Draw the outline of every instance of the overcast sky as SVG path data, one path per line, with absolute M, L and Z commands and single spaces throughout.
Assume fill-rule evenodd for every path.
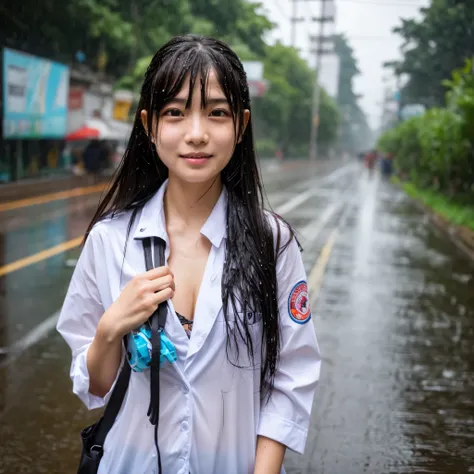
M 359 102 L 367 116 L 372 128 L 376 128 L 380 120 L 384 90 L 383 77 L 386 81 L 385 85 L 395 86 L 395 81 L 389 70 L 383 68 L 382 64 L 386 61 L 399 58 L 401 41 L 399 37 L 391 33 L 392 28 L 400 24 L 400 18 L 419 18 L 419 8 L 429 4 L 429 0 L 336 0 L 336 33 L 346 33 L 362 74 L 354 80 L 355 92 L 364 96 Z M 278 39 L 286 45 L 291 44 L 291 24 L 289 20 L 293 10 L 293 2 L 289 0 L 261 0 L 269 18 L 278 25 L 269 38 L 270 43 Z M 317 34 L 318 24 L 307 21 L 303 23 L 297 23 L 296 32 L 296 45 L 305 59 L 309 59 L 309 34 Z M 308 18 L 319 14 L 321 7 L 321 0 L 298 0 L 297 5 L 297 16 Z

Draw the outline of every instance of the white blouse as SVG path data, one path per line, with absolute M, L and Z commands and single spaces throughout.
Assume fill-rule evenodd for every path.
M 165 331 L 175 346 L 178 358 L 174 365 L 167 364 L 160 371 L 161 382 L 159 444 L 164 474 L 253 474 L 258 434 L 273 439 L 302 454 L 307 436 L 313 399 L 320 371 L 320 354 L 311 317 L 305 280 L 306 276 L 298 246 L 294 239 L 277 261 L 277 279 L 281 334 L 281 352 L 272 395 L 268 403 L 260 402 L 260 371 L 261 317 L 253 313 L 247 314 L 254 343 L 255 365 L 250 364 L 245 346 L 240 350 L 238 360 L 229 361 L 226 351 L 226 326 L 222 308 L 221 285 L 226 245 L 226 217 L 227 193 L 225 188 L 200 233 L 209 239 L 212 245 L 196 304 L 193 329 L 189 340 L 170 301 Z M 72 349 L 71 377 L 74 393 L 91 409 L 105 406 L 112 390 L 103 398 L 90 394 L 86 357 L 100 319 L 106 309 L 117 299 L 125 285 L 136 275 L 146 271 L 141 238 L 159 236 L 167 242 L 166 261 L 170 255 L 163 208 L 163 198 L 167 185 L 166 181 L 139 213 L 131 230 L 124 259 L 124 252 L 130 212 L 98 222 L 90 233 L 75 269 L 56 328 Z M 129 387 L 120 412 L 105 441 L 104 453 L 99 470 L 100 474 L 149 474 L 158 472 L 153 430 L 147 416 L 150 395 L 149 372 L 136 373 L 132 371 Z M 282 242 L 286 242 L 289 235 L 286 226 L 282 226 Z M 275 231 L 276 223 L 270 218 Z

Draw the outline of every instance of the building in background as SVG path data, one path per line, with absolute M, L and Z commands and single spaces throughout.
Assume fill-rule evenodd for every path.
M 84 68 L 75 67 L 71 71 L 71 77 L 69 97 L 68 130 L 65 140 L 64 158 L 68 166 L 76 172 L 76 165 L 80 162 L 83 150 L 90 140 L 99 140 L 107 142 L 111 155 L 108 167 L 116 167 L 122 156 L 131 133 L 132 128 L 129 118 L 130 110 L 135 98 L 134 94 L 129 91 L 114 91 L 112 82 L 105 80 L 102 75 L 95 74 Z
M 69 67 L 55 62 L 10 49 L 4 48 L 2 52 L 2 65 L 1 69 L 2 79 L 2 137 L 0 151 L 0 181 L 6 182 L 49 174 L 62 168 L 61 153 L 64 146 L 64 138 L 67 133 L 67 123 L 69 80 Z
M 72 67 L 5 47 L 1 54 L 1 103 L 2 123 L 0 131 L 0 182 L 5 183 L 27 179 L 47 178 L 71 174 L 80 160 L 83 148 L 92 140 L 104 140 L 110 149 L 110 166 L 116 166 L 121 157 L 132 128 L 127 120 L 134 95 L 127 91 L 113 91 L 112 82 L 105 79 L 103 74 L 92 72 L 85 67 L 77 64 Z

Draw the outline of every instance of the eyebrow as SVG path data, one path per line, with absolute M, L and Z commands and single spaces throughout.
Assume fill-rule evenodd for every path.
M 210 105 L 227 104 L 228 104 L 227 98 L 223 97 L 221 98 L 210 98 L 206 100 L 206 103 Z M 170 103 L 178 103 L 184 105 L 188 102 L 188 99 L 182 98 L 175 98 L 170 101 Z

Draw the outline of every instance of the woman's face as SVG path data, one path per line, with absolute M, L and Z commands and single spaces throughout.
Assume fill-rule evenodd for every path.
M 207 82 L 207 104 L 205 108 L 201 108 L 201 100 L 200 79 L 196 80 L 192 96 L 191 107 L 185 108 L 189 92 L 189 78 L 185 81 L 181 90 L 176 97 L 161 110 L 157 124 L 153 125 L 152 139 L 155 144 L 159 157 L 168 169 L 170 177 L 176 177 L 183 181 L 191 183 L 205 183 L 212 180 L 219 175 L 231 159 L 235 146 L 236 130 L 233 122 L 231 109 L 216 77 L 215 72 L 211 70 Z M 244 131 L 250 117 L 250 113 L 247 109 L 244 114 Z M 142 110 L 142 121 L 146 127 L 146 111 Z

